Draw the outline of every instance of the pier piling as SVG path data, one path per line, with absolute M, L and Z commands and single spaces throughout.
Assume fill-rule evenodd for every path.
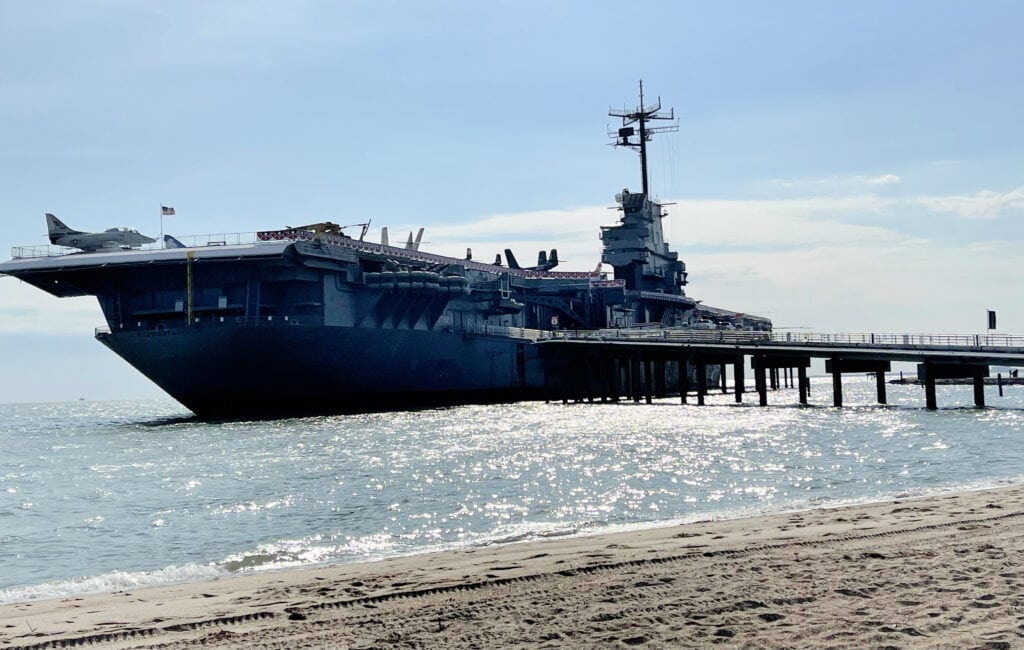
M 742 403 L 742 396 L 745 389 L 744 385 L 745 381 L 744 372 L 744 357 L 740 355 L 733 365 L 734 377 L 735 403 Z
M 688 372 L 690 356 L 684 353 L 679 356 L 678 362 L 679 366 L 679 387 L 681 402 L 681 404 L 687 404 L 687 396 L 689 389 L 689 376 Z
M 759 406 L 767 406 L 767 383 L 765 361 L 763 355 L 755 355 L 752 361 L 755 373 L 755 384 L 759 397 Z
M 842 373 L 874 373 L 876 377 L 876 393 L 879 404 L 886 404 L 885 373 L 891 370 L 891 362 L 886 360 L 860 359 L 849 359 L 835 356 L 826 361 L 826 372 L 833 374 L 834 404 L 838 407 L 842 407 L 842 386 L 841 377 Z
M 935 383 L 935 378 L 930 376 L 924 379 L 926 400 L 926 408 L 929 410 L 937 410 L 937 403 Z
M 636 358 L 631 357 L 628 362 L 629 399 L 638 404 L 641 398 L 642 388 L 640 364 Z
M 641 362 L 643 367 L 643 378 L 645 402 L 648 404 L 652 404 L 653 388 L 653 370 L 652 368 L 653 362 L 649 360 L 645 360 Z
M 833 399 L 835 408 L 841 408 L 843 405 L 842 373 L 839 367 L 839 361 L 836 357 L 831 360 L 833 367 L 832 375 L 833 383 Z
M 702 406 L 705 405 L 705 395 L 707 391 L 707 367 L 705 363 L 701 361 L 698 361 L 696 366 L 697 386 L 697 391 L 698 405 Z
M 918 379 L 925 383 L 926 401 L 926 408 L 933 410 L 937 408 L 937 403 L 935 393 L 935 384 L 937 379 L 962 379 L 971 378 L 974 386 L 974 405 L 980 408 L 985 406 L 984 387 L 984 379 L 989 376 L 989 366 L 985 364 L 966 362 L 934 362 L 926 360 L 924 363 L 918 364 Z

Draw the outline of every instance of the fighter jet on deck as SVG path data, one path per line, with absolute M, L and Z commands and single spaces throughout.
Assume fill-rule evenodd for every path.
M 125 248 L 139 248 L 144 244 L 155 243 L 155 239 L 143 235 L 136 230 L 127 228 L 111 228 L 103 232 L 93 233 L 73 230 L 52 214 L 47 213 L 46 218 L 50 243 L 56 245 L 80 249 L 87 252 L 102 250 L 117 250 Z

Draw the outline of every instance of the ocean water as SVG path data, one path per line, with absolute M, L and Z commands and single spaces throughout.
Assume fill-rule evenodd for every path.
M 811 400 L 820 406 L 799 407 L 794 389 L 770 393 L 770 408 L 733 404 L 733 396 L 711 395 L 706 407 L 681 406 L 675 398 L 647 404 L 570 405 L 535 403 L 264 421 L 213 423 L 198 421 L 174 401 L 0 404 L 0 603 L 209 578 L 226 574 L 330 563 L 350 563 L 425 551 L 871 501 L 1015 483 L 1024 479 L 1024 387 L 1011 386 L 1001 398 L 992 386 L 985 391 L 989 408 L 975 410 L 970 386 L 938 386 L 939 411 L 928 412 L 920 386 L 889 386 L 889 407 L 874 405 L 874 380 L 846 377 L 843 409 L 831 408 L 830 378 L 815 378 Z

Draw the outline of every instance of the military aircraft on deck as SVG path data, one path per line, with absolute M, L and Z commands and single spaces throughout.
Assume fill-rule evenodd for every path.
M 144 244 L 155 243 L 155 239 L 143 235 L 136 230 L 128 228 L 111 228 L 105 231 L 93 233 L 74 230 L 69 227 L 52 214 L 47 213 L 46 218 L 50 244 L 80 249 L 86 252 L 101 250 L 118 250 L 126 248 L 139 248 Z
M 539 251 L 538 258 L 538 264 L 535 266 L 525 267 L 521 267 L 510 249 L 505 249 L 505 255 L 508 266 L 513 269 L 521 269 L 544 272 L 550 270 L 559 264 L 557 249 L 552 249 L 549 256 L 544 250 Z M 497 262 L 500 266 L 500 254 Z

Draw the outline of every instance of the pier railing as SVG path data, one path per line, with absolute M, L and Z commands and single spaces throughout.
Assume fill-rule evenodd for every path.
M 962 334 L 857 333 L 804 333 L 784 332 L 772 333 L 761 331 L 737 330 L 706 330 L 679 328 L 624 328 L 617 329 L 540 331 L 539 339 L 632 340 L 666 340 L 681 342 L 749 344 L 753 343 L 840 346 L 868 346 L 975 348 L 1024 348 L 1024 336 L 995 334 L 984 335 Z
M 725 342 L 746 343 L 769 340 L 769 332 L 745 331 L 684 329 L 662 328 L 625 328 L 623 329 L 573 330 L 544 331 L 541 338 L 550 339 L 586 339 L 609 340 L 663 340 L 709 342 Z
M 920 334 L 898 333 L 837 333 L 839 334 L 785 332 L 773 334 L 770 340 L 774 342 L 789 343 L 824 344 L 886 346 L 959 347 L 968 347 L 973 348 L 986 347 L 1001 348 L 1024 347 L 1024 336 L 997 334 Z
M 545 331 L 527 328 L 489 325 L 482 325 L 480 326 L 467 328 L 466 331 L 470 333 L 535 341 L 544 338 Z

